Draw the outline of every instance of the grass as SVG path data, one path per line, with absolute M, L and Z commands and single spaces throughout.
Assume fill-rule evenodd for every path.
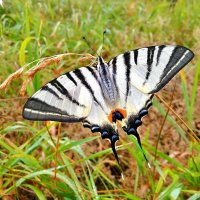
M 200 198 L 200 150 L 199 143 L 191 140 L 189 131 L 172 112 L 169 112 L 161 134 L 161 138 L 157 149 L 156 145 L 161 123 L 167 111 L 165 105 L 157 99 L 154 100 L 154 107 L 149 114 L 149 118 L 145 120 L 142 130 L 144 150 L 155 172 L 148 168 L 134 138 L 123 135 L 117 148 L 124 171 L 125 181 L 121 180 L 118 167 L 112 156 L 111 148 L 105 148 L 106 142 L 101 140 L 98 135 L 93 135 L 87 130 L 82 129 L 80 125 L 68 125 L 62 124 L 59 141 L 56 133 L 51 138 L 44 123 L 25 121 L 21 116 L 21 111 L 26 99 L 21 98 L 19 94 L 22 83 L 27 77 L 23 75 L 11 82 L 9 86 L 0 92 L 0 134 L 0 196 L 3 200 L 11 198 L 16 199 L 111 199 L 188 199 L 192 200 Z M 180 74 L 181 81 L 177 80 L 175 93 L 171 106 L 190 128 L 198 133 L 199 110 L 199 85 L 200 59 L 198 51 L 200 47 L 199 37 L 200 29 L 200 1 L 196 0 L 191 1 L 181 0 L 176 2 L 151 0 L 152 1 L 127 0 L 123 2 L 111 1 L 68 1 L 23 1 L 9 0 L 4 2 L 4 7 L 0 7 L 0 36 L 1 40 L 0 47 L 0 83 L 12 73 L 21 67 L 41 58 L 67 52 L 80 53 L 93 53 L 82 40 L 82 36 L 86 36 L 94 50 L 100 50 L 102 43 L 102 32 L 107 29 L 103 51 L 104 59 L 108 60 L 122 52 L 139 47 L 165 43 L 170 44 L 178 44 L 186 46 L 193 50 L 195 54 L 194 60 Z M 45 83 L 64 72 L 87 64 L 87 62 L 81 62 L 78 56 L 67 56 L 64 60 L 47 67 L 36 74 L 31 84 L 27 86 L 27 97 L 35 92 Z M 169 104 L 172 85 L 160 93 Z M 48 125 L 51 133 L 55 133 L 52 127 L 57 127 L 57 123 Z M 27 70 L 32 67 L 37 63 L 29 64 Z M 157 160 L 153 157 L 157 151 Z M 168 139 L 169 143 L 161 144 Z M 179 137 L 177 140 L 171 137 Z

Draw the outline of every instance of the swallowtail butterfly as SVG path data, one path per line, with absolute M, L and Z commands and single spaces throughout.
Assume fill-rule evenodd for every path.
M 137 129 L 142 123 L 141 118 L 148 114 L 148 110 L 152 103 L 152 96 L 161 89 L 187 64 L 191 61 L 194 56 L 192 51 L 182 46 L 170 45 L 162 45 L 160 46 L 151 46 L 134 50 L 128 51 L 115 57 L 106 63 L 101 56 L 98 56 L 96 66 L 92 66 L 82 67 L 66 73 L 51 81 L 44 86 L 31 97 L 26 103 L 23 110 L 23 118 L 30 120 L 46 121 L 47 120 L 65 122 L 82 122 L 84 127 L 90 128 L 92 132 L 100 132 L 102 139 L 109 139 L 111 143 L 111 147 L 117 161 L 119 162 L 115 147 L 115 143 L 119 138 L 116 121 L 120 120 L 124 131 L 129 135 L 135 136 L 142 150 L 140 138 Z M 144 155 L 147 161 L 145 154 Z

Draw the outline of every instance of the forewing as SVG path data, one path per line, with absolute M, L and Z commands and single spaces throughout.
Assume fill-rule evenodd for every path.
M 90 111 L 85 119 L 83 120 L 84 124 L 87 124 L 88 126 L 89 127 L 93 125 L 103 126 L 105 124 L 109 122 L 107 117 L 110 112 L 110 109 L 103 95 L 101 86 L 99 82 L 100 78 L 96 68 L 90 67 L 84 67 L 86 68 L 81 68 L 74 71 L 75 76 L 80 80 L 80 82 L 85 89 L 89 92 L 91 97 L 92 97 L 92 102 Z
M 76 69 L 75 71 L 69 72 L 64 74 L 48 83 L 38 91 L 30 98 L 29 98 L 24 107 L 23 112 L 23 116 L 25 119 L 34 120 L 44 121 L 49 120 L 55 121 L 74 122 L 81 121 L 87 117 L 91 110 L 93 98 L 89 90 L 82 84 L 80 79 L 75 75 Z
M 110 67 L 110 71 L 114 76 L 114 81 L 118 88 L 117 79 L 123 79 L 127 80 L 127 84 L 123 85 L 124 89 L 128 95 L 129 86 L 129 82 L 135 87 L 144 93 L 154 93 L 158 91 L 166 85 L 184 66 L 190 62 L 194 55 L 192 51 L 182 46 L 168 45 L 163 45 L 161 46 L 152 46 L 131 51 L 125 53 L 118 56 L 113 59 L 108 63 Z
M 101 87 L 99 83 L 99 76 L 97 71 L 95 67 L 83 67 L 64 74 L 48 83 L 33 95 L 26 103 L 23 110 L 23 116 L 25 119 L 34 120 L 44 121 L 48 120 L 55 121 L 72 122 L 76 122 L 81 121 L 88 125 L 91 129 L 93 125 L 101 127 L 105 124 L 109 124 L 110 123 L 107 116 L 110 110 L 106 103 L 102 93 Z

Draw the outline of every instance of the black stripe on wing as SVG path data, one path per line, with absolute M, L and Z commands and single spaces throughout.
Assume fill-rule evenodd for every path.
M 68 98 L 67 99 L 79 106 L 81 107 L 85 107 L 85 105 L 80 104 L 77 100 L 72 97 L 72 96 L 64 86 L 58 81 L 56 80 L 58 79 L 55 79 L 49 83 L 56 88 L 61 94 L 66 95 L 64 96 Z
M 91 71 L 90 72 L 97 81 L 98 81 L 98 77 L 94 70 L 94 68 L 93 68 L 89 66 L 85 68 L 89 70 L 87 71 Z
M 127 100 L 127 99 L 129 92 L 130 76 L 131 63 L 130 62 L 130 52 L 125 52 L 123 56 L 124 56 L 124 61 L 126 68 L 126 102 Z
M 62 110 L 52 105 L 50 105 L 43 101 L 39 99 L 35 98 L 34 99 L 33 97 L 29 99 L 26 103 L 24 107 L 29 109 L 45 112 L 53 112 L 61 114 L 62 113 L 66 115 L 70 115 L 65 111 L 62 111 Z
M 137 66 L 138 54 L 138 49 L 134 50 L 133 49 L 134 55 L 134 61 Z
M 46 91 L 47 91 L 56 97 L 58 98 L 56 99 L 62 100 L 62 98 L 60 98 L 58 94 L 52 89 L 47 85 L 45 85 L 45 86 L 40 89 Z
M 77 122 L 81 121 L 86 118 L 79 118 L 78 117 L 69 115 L 67 112 L 55 107 L 55 106 L 50 105 L 45 102 L 35 98 L 30 98 L 26 103 L 23 109 L 23 113 L 22 114 L 25 119 L 31 120 L 46 121 L 51 120 L 51 121 L 70 122 Z
M 166 85 L 181 69 L 191 61 L 194 56 L 194 53 L 190 50 L 189 49 L 182 46 L 176 46 L 172 52 L 170 57 L 168 63 L 167 63 L 162 75 L 161 74 L 160 80 L 155 89 L 149 93 L 154 93 L 158 91 Z M 165 64 L 164 62 L 163 64 Z M 161 53 L 162 55 L 162 52 Z M 158 61 L 159 63 L 159 60 Z
M 109 61 L 108 66 L 112 65 L 112 73 L 115 75 L 111 77 L 113 78 L 113 82 L 115 86 L 117 93 L 119 92 L 119 91 L 116 80 L 117 68 L 116 64 L 117 62 L 117 57 L 115 57 L 112 59 L 112 63 L 110 62 Z
M 65 74 L 69 80 L 71 80 L 77 87 L 77 83 L 70 73 L 71 72 L 69 72 L 65 73 Z
M 156 65 L 156 67 L 159 63 L 159 60 L 162 52 L 163 50 L 166 46 L 164 45 L 160 45 L 162 46 L 158 46 L 157 60 Z
M 88 90 L 92 96 L 94 100 L 102 109 L 103 111 L 103 106 L 101 104 L 97 99 L 94 94 L 94 92 L 92 88 L 88 82 L 87 81 L 85 77 L 81 71 L 80 69 L 76 69 L 74 72 L 74 73 L 81 82 Z
M 92 75 L 97 82 L 97 85 L 98 83 L 101 89 L 101 91 L 99 91 L 99 95 L 101 95 L 103 96 L 102 87 L 100 83 L 99 78 L 95 72 L 94 70 L 97 70 L 89 66 L 85 68 L 92 74 Z M 100 94 L 100 93 L 101 93 L 102 94 Z
M 143 86 L 149 78 L 149 76 L 151 72 L 152 68 L 152 65 L 154 57 L 155 46 L 151 46 L 153 47 L 148 47 L 147 54 L 147 71 L 144 83 L 143 82 Z

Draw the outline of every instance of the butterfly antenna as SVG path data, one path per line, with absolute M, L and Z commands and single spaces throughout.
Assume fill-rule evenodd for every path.
M 89 42 L 88 41 L 84 35 L 82 38 L 86 43 L 87 45 L 93 52 L 95 54 L 99 57 L 99 54 L 95 51 L 94 50 L 91 46 Z
M 100 56 L 102 54 L 103 46 L 104 46 L 104 42 L 106 31 L 107 30 L 104 30 L 102 38 L 102 45 L 100 53 Z

